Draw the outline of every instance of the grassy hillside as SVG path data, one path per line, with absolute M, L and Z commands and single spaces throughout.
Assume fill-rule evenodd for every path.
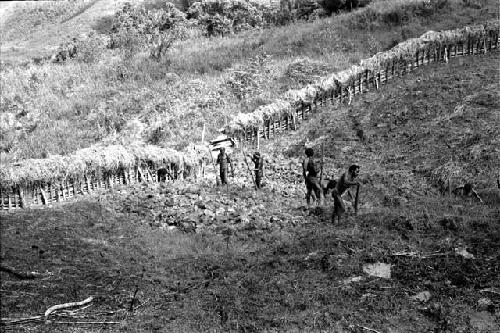
M 66 42 L 75 37 L 90 33 L 101 21 L 115 13 L 127 1 L 123 0 L 78 0 L 76 1 L 16 1 L 2 2 L 0 9 L 0 27 L 2 44 L 1 48 L 2 62 L 18 64 L 28 62 L 34 58 L 38 58 L 52 54 L 62 42 Z M 140 0 L 133 3 L 140 3 Z
M 397 2 L 379 0 L 361 10 L 307 23 L 301 22 L 286 26 L 246 32 L 241 34 L 214 38 L 196 37 L 177 43 L 161 61 L 150 60 L 148 51 L 140 50 L 136 53 L 105 49 L 99 37 L 92 37 L 77 59 L 61 65 L 51 64 L 15 66 L 3 65 L 1 79 L 2 131 L 1 144 L 3 162 L 32 157 L 37 158 L 57 153 L 64 154 L 100 141 L 115 142 L 137 131 L 136 124 L 143 124 L 142 139 L 150 143 L 180 148 L 190 141 L 201 139 L 201 130 L 205 123 L 210 138 L 234 113 L 251 110 L 271 100 L 287 89 L 299 86 L 327 72 L 343 69 L 374 53 L 388 48 L 401 40 L 419 35 L 428 30 L 450 29 L 496 17 L 497 7 L 494 1 L 458 1 L 454 0 Z M 65 26 L 91 12 L 94 7 L 105 4 L 96 2 L 82 13 L 75 9 L 67 22 L 60 17 L 49 25 L 63 31 L 74 31 L 73 27 Z M 12 29 L 13 43 L 19 41 Z M 44 41 L 44 36 L 38 36 L 35 40 Z M 27 32 L 22 36 L 33 36 Z
M 92 306 L 77 313 L 80 317 L 54 317 L 53 323 L 29 323 L 10 327 L 21 332 L 135 332 L 139 331 L 198 332 L 369 332 L 494 332 L 500 329 L 500 224 L 500 194 L 494 185 L 499 151 L 498 112 L 499 53 L 451 59 L 449 64 L 432 64 L 382 88 L 377 92 L 364 94 L 350 106 L 338 108 L 327 107 L 296 132 L 263 144 L 262 150 L 269 162 L 264 190 L 254 192 L 239 155 L 233 156 L 239 167 L 228 188 L 214 188 L 211 177 L 198 184 L 177 182 L 147 187 L 129 187 L 50 209 L 1 214 L 2 262 L 20 269 L 44 273 L 39 280 L 20 280 L 2 271 L 2 316 L 16 318 L 40 314 L 52 305 L 95 296 Z M 306 208 L 299 159 L 305 142 L 317 148 L 325 142 L 325 174 L 336 177 L 351 163 L 361 164 L 361 200 L 359 216 L 351 215 L 341 223 L 331 224 L 331 199 L 324 208 Z M 463 170 L 456 175 L 475 183 L 486 204 L 438 194 L 431 175 L 452 160 Z M 365 268 L 378 263 L 390 264 L 390 279 L 368 275 Z M 90 321 L 115 324 L 66 324 L 61 322 Z

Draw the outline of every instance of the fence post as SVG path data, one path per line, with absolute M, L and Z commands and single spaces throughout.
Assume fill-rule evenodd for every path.
M 21 206 L 21 208 L 27 208 L 25 199 L 24 192 L 20 185 L 18 185 L 18 192 L 20 200 Z
M 259 127 L 257 127 L 256 131 L 257 137 L 256 141 L 258 142 L 256 142 L 257 146 L 257 150 L 260 150 L 260 138 L 259 131 Z

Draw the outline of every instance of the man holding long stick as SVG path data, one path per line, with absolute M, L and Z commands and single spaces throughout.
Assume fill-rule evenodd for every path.
M 264 175 L 264 159 L 261 155 L 259 151 L 255 152 L 251 158 L 252 162 L 254 163 L 255 181 L 256 188 L 261 188 L 262 186 L 262 179 Z
M 256 188 L 257 190 L 257 187 L 255 179 L 253 174 L 251 170 L 250 169 L 249 165 L 246 158 L 251 155 L 247 155 L 243 149 L 242 148 L 242 153 L 244 161 L 248 171 L 249 172 L 252 179 L 252 182 Z

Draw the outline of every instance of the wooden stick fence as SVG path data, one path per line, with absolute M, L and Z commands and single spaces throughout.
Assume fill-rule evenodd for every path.
M 265 120 L 261 126 L 249 126 L 231 133 L 241 144 L 256 146 L 258 138 L 271 139 L 284 132 L 297 129 L 301 122 L 308 120 L 314 113 L 318 112 L 319 106 L 323 106 L 329 102 L 336 106 L 346 103 L 350 104 L 354 97 L 369 91 L 378 90 L 383 85 L 392 80 L 406 75 L 423 66 L 438 62 L 448 62 L 448 58 L 482 54 L 493 51 L 498 50 L 499 38 L 498 33 L 491 33 L 481 39 L 468 38 L 466 42 L 459 42 L 445 46 L 431 47 L 416 52 L 413 61 L 393 60 L 382 69 L 375 71 L 365 70 L 347 86 L 342 86 L 338 89 L 327 93 L 318 94 L 311 104 L 302 103 L 288 114 L 273 117 Z
M 65 180 L 57 182 L 36 182 L 28 186 L 15 186 L 8 188 L 4 188 L 0 187 L 0 210 L 6 210 L 24 208 L 32 208 L 49 205 L 71 199 L 81 195 L 91 194 L 97 191 L 114 188 L 118 186 L 146 182 L 164 182 L 183 178 L 185 176 L 191 176 L 187 169 L 180 173 L 180 167 L 174 163 L 158 166 L 153 163 L 144 162 L 131 168 L 121 168 L 115 171 L 92 172 L 77 178 L 69 178 Z

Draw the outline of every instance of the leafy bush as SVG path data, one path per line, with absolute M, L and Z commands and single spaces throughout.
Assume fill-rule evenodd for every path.
M 321 5 L 318 1 L 314 0 L 298 0 L 296 4 L 296 8 L 292 10 L 292 14 L 294 18 L 302 20 L 309 20 L 316 16 L 317 17 L 317 13 L 323 12 L 326 16 L 326 12 L 320 11 L 322 9 Z
M 236 69 L 232 70 L 231 76 L 227 79 L 225 83 L 239 100 L 245 99 L 252 95 L 258 94 L 264 78 L 261 74 L 266 70 L 265 67 L 267 56 L 265 55 L 259 55 L 249 61 L 251 62 L 245 66 L 238 66 Z
M 155 56 L 162 53 L 161 51 L 169 47 L 174 40 L 185 38 L 187 36 L 186 27 L 187 22 L 185 14 L 179 10 L 172 4 L 167 2 L 163 8 L 147 10 L 143 7 L 133 7 L 130 3 L 126 3 L 122 9 L 115 14 L 111 29 L 111 36 L 112 38 L 111 47 L 115 48 L 119 47 L 127 49 L 133 52 L 147 44 L 155 42 L 154 49 L 152 52 Z
M 76 51 L 76 60 L 81 62 L 88 63 L 94 63 L 98 61 L 101 57 L 105 50 L 108 46 L 110 42 L 109 36 L 99 34 L 95 34 L 91 33 L 85 40 L 78 41 Z
M 231 2 L 219 0 L 211 2 L 197 2 L 188 8 L 187 13 L 187 18 L 197 21 L 200 25 L 204 27 L 207 35 L 210 36 L 223 34 L 233 32 L 238 32 L 254 28 L 262 27 L 264 20 L 264 12 L 263 7 L 257 5 L 250 2 L 239 0 Z
M 449 4 L 451 0 L 431 0 L 427 1 L 419 0 L 379 0 L 364 8 L 352 14 L 346 23 L 352 28 L 357 29 L 371 29 L 377 26 L 381 23 L 391 26 L 400 26 L 405 24 L 410 21 L 414 17 L 429 17 L 446 8 Z
M 372 0 L 323 0 L 322 4 L 324 8 L 329 14 L 340 11 L 341 10 L 350 10 L 361 7 L 367 6 Z

